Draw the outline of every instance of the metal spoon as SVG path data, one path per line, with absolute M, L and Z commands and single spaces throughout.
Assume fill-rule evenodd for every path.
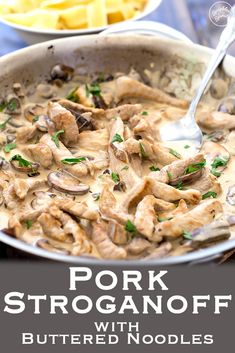
M 176 122 L 168 124 L 160 129 L 160 133 L 162 141 L 190 141 L 198 150 L 201 147 L 203 138 L 202 132 L 196 122 L 195 117 L 197 107 L 206 88 L 211 78 L 218 66 L 221 62 L 225 56 L 228 49 L 235 39 L 235 6 L 233 6 L 231 10 L 230 14 L 228 18 L 227 24 L 220 37 L 218 45 L 214 53 L 206 71 L 199 87 L 191 103 L 188 111 L 186 115 L 182 118 Z

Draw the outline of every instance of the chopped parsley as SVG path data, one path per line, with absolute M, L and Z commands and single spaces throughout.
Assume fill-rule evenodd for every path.
M 190 145 L 186 145 L 185 144 L 184 149 L 186 149 L 190 148 Z
M 188 240 L 192 240 L 193 239 L 192 234 L 188 231 L 183 231 L 183 232 L 182 236 L 186 239 Z
M 120 180 L 119 174 L 112 172 L 111 175 L 112 180 L 116 183 L 118 183 Z
M 28 161 L 23 158 L 22 157 L 21 155 L 17 154 L 18 155 L 14 155 L 11 159 L 10 161 L 18 161 L 19 165 L 19 167 L 32 167 L 32 163 Z
M 137 230 L 134 224 L 129 220 L 128 220 L 125 225 L 125 230 L 128 232 L 132 233 L 136 233 L 137 231 Z
M 148 158 L 148 156 L 145 150 L 145 149 L 144 145 L 140 142 L 139 144 L 140 146 L 140 153 L 142 158 Z
M 93 193 L 92 196 L 94 200 L 94 201 L 98 201 L 100 198 L 100 193 Z
M 208 191 L 208 192 L 202 195 L 202 198 L 203 200 L 211 197 L 214 198 L 218 197 L 217 196 L 217 193 L 212 191 Z
M 9 117 L 2 123 L 0 123 L 0 130 L 4 130 L 5 129 L 7 124 L 11 119 L 11 117 Z
M 79 163 L 83 161 L 86 161 L 86 158 L 84 157 L 81 157 L 77 158 L 66 158 L 60 161 L 64 164 L 69 164 L 71 165 Z
M 122 170 L 128 170 L 129 168 L 129 166 L 127 165 L 125 166 L 120 170 L 124 171 Z
M 160 168 L 156 167 L 154 165 L 149 167 L 150 171 L 160 171 Z
M 182 158 L 180 154 L 175 150 L 173 149 L 169 149 L 169 153 L 173 155 L 177 158 L 180 159 Z
M 181 190 L 183 189 L 183 182 L 181 181 L 179 181 L 177 185 L 175 187 L 176 189 Z
M 101 94 L 101 88 L 99 84 L 98 83 L 94 83 L 89 85 L 88 84 L 85 86 L 86 92 L 86 96 L 89 97 L 90 95 L 95 96 L 100 96 Z
M 172 180 L 172 176 L 173 177 L 171 172 L 167 171 L 167 173 L 169 180 Z
M 12 142 L 14 143 L 9 143 L 5 145 L 3 149 L 5 153 L 9 153 L 9 152 L 17 147 L 16 143 Z
M 31 220 L 26 220 L 25 224 L 26 224 L 27 229 L 30 229 L 32 227 L 33 223 L 33 221 Z
M 201 162 L 189 165 L 185 170 L 184 175 L 190 174 L 194 172 L 199 171 L 199 170 L 204 168 L 206 164 L 206 163 L 205 159 L 203 162 Z
M 37 116 L 34 116 L 32 120 L 32 124 L 36 123 L 39 119 L 39 115 L 35 115 Z
M 173 219 L 173 217 L 165 218 L 158 217 L 157 221 L 158 219 L 158 222 L 162 222 L 169 221 Z
M 213 161 L 211 165 L 211 167 L 216 169 L 217 168 L 220 166 L 226 166 L 228 162 L 229 159 L 227 157 L 223 157 L 217 156 L 219 157 L 216 157 Z
M 16 99 L 14 99 L 10 100 L 10 101 L 7 105 L 7 109 L 11 111 L 15 111 L 17 108 L 17 103 Z
M 60 134 L 62 134 L 66 131 L 62 130 L 60 130 L 58 131 L 52 135 L 51 140 L 52 138 L 52 140 L 59 149 L 59 138 L 58 138 Z
M 73 102 L 78 103 L 79 101 L 77 94 L 76 94 L 78 87 L 77 87 L 73 89 L 72 89 L 65 98 L 68 100 L 72 101 Z
M 7 103 L 5 102 L 1 102 L 0 105 L 0 112 L 4 111 L 6 109 L 7 105 Z
M 140 114 L 143 116 L 147 116 L 148 114 L 148 112 L 146 111 L 144 111 Z
M 119 143 L 123 142 L 123 140 L 121 136 L 117 133 L 113 136 L 112 143 L 119 142 Z
M 10 110 L 8 111 L 13 111 L 17 109 L 17 103 L 16 99 L 12 98 L 14 99 L 9 100 L 11 101 L 7 103 L 8 102 L 4 102 L 0 103 L 0 112 L 4 111 L 6 109 Z
M 221 176 L 221 172 L 217 171 L 216 169 L 221 166 L 226 166 L 229 160 L 229 158 L 220 156 L 216 156 L 211 165 L 211 172 L 214 176 L 219 177 Z
M 212 174 L 217 177 L 220 177 L 221 176 L 221 172 L 218 171 L 214 168 L 211 169 L 211 174 Z

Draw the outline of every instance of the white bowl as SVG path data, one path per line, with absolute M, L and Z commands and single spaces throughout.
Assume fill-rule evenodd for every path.
M 72 36 L 98 33 L 104 30 L 113 26 L 113 25 L 106 26 L 100 27 L 96 27 L 87 29 L 71 30 L 58 30 L 42 29 L 34 28 L 18 25 L 0 18 L 0 22 L 1 22 L 13 28 L 24 40 L 29 45 L 38 43 L 50 40 Z M 142 12 L 133 18 L 119 23 L 126 23 L 135 20 L 139 20 L 144 18 L 150 14 L 158 8 L 162 1 L 163 0 L 148 0 L 148 2 L 143 12 Z

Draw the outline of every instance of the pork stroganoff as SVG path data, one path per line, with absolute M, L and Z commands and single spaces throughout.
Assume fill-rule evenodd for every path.
M 0 215 L 2 231 L 25 242 L 49 251 L 76 256 L 89 256 L 102 259 L 153 259 L 182 254 L 200 249 L 230 238 L 233 233 L 235 221 L 235 186 L 233 181 L 235 170 L 235 98 L 228 96 L 229 77 L 214 78 L 209 89 L 211 103 L 201 103 L 197 113 L 197 120 L 204 134 L 204 143 L 200 152 L 196 152 L 190 142 L 163 144 L 159 136 L 159 127 L 184 116 L 188 106 L 187 94 L 170 94 L 151 84 L 151 78 L 147 71 L 144 77 L 133 69 L 127 74 L 117 73 L 80 76 L 69 66 L 58 64 L 52 68 L 48 82 L 38 84 L 35 89 L 26 89 L 18 83 L 13 84 L 11 95 L 1 94 L 0 107 L 0 142 L 1 146 L 0 171 Z

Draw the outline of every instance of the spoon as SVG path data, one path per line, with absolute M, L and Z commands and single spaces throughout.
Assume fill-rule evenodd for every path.
M 177 121 L 173 123 L 168 124 L 164 126 L 160 129 L 160 134 L 162 141 L 186 141 L 192 144 L 195 148 L 200 149 L 202 144 L 203 138 L 202 132 L 196 122 L 195 117 L 197 107 L 210 80 L 215 71 L 224 58 L 229 47 L 235 39 L 235 6 L 233 6 L 231 10 L 230 14 L 228 18 L 227 24 L 220 37 L 219 42 L 217 46 L 201 82 L 201 83 L 189 107 L 188 111 L 184 117 Z

